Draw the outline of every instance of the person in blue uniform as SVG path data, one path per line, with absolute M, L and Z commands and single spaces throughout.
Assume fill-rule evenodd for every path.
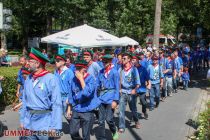
M 172 58 L 174 59 L 174 63 L 176 71 L 176 75 L 174 75 L 173 80 L 174 93 L 177 93 L 178 91 L 178 87 L 181 74 L 182 71 L 181 68 L 182 67 L 180 61 L 178 60 L 180 60 L 178 56 L 178 54 L 176 51 L 172 53 Z
M 87 72 L 94 77 L 95 81 L 96 79 L 97 78 L 99 73 L 102 68 L 100 67 L 98 63 L 93 61 L 93 51 L 89 49 L 87 49 L 87 50 L 83 52 L 83 59 L 88 63 L 87 68 Z M 98 120 L 99 115 L 98 117 L 98 110 L 96 110 L 98 109 L 94 110 L 95 115 Z
M 83 54 L 83 59 L 88 63 L 88 67 L 87 72 L 94 77 L 95 81 L 98 76 L 100 70 L 102 69 L 97 62 L 95 62 L 92 60 L 93 56 L 93 52 L 92 51 L 88 49 L 89 50 L 84 51 Z
M 20 95 L 18 104 L 14 104 L 14 106 L 12 108 L 13 111 L 17 111 L 18 109 L 20 115 L 21 113 L 22 99 L 22 95 L 24 88 L 24 81 L 25 81 L 27 77 L 30 73 L 29 69 L 25 67 L 22 67 L 21 70 L 21 75 L 22 73 L 21 78 L 24 78 L 22 79 L 23 81 L 23 85 L 21 85 L 22 89 L 21 87 L 21 90 L 20 90 L 18 95 Z M 17 76 L 20 77 L 20 75 Z
M 135 110 L 135 104 L 136 96 L 137 92 L 135 91 L 139 88 L 140 82 L 140 80 L 137 68 L 133 66 L 132 67 L 131 58 L 131 54 L 127 53 L 124 53 L 123 56 L 122 61 L 123 67 L 121 67 L 118 71 L 120 74 L 120 91 L 121 97 L 120 95 L 119 110 L 119 132 L 122 133 L 125 131 L 125 110 L 127 102 L 128 102 L 130 110 L 131 110 L 134 122 L 135 122 L 135 126 L 138 130 L 140 127 L 140 125 L 138 117 L 137 110 Z
M 145 67 L 141 66 L 141 64 L 139 64 L 139 57 L 138 57 L 135 55 L 133 55 L 132 58 L 132 62 L 133 64 L 138 70 L 139 75 L 141 84 L 140 83 L 140 87 L 137 89 L 137 93 L 140 97 L 140 101 L 142 105 L 142 111 L 144 115 L 144 118 L 147 119 L 148 119 L 147 106 L 146 95 L 147 89 L 150 89 L 151 85 L 149 78 L 148 72 L 147 71 Z
M 151 64 L 153 63 L 151 57 L 152 59 L 152 52 L 148 51 L 147 53 L 146 51 L 146 63 L 145 68 L 148 69 L 149 65 L 153 65 Z
M 143 52 L 140 52 L 139 55 L 140 59 L 139 62 L 142 67 L 147 68 L 147 61 Z
M 73 78 L 70 90 L 71 94 L 69 94 L 68 100 L 69 104 L 68 106 L 66 115 L 68 119 L 70 119 L 69 123 L 70 129 L 70 134 L 72 139 L 75 140 L 81 139 L 86 140 L 90 140 L 90 132 L 92 128 L 93 124 L 94 115 L 93 110 L 97 108 L 100 104 L 100 100 L 97 97 L 95 90 L 95 86 L 94 86 L 96 83 L 94 77 L 88 73 L 87 72 L 87 67 L 88 63 L 83 60 L 79 60 L 75 62 L 76 69 L 74 78 Z M 79 133 L 79 129 L 82 128 L 82 139 Z
M 66 58 L 66 67 L 67 67 L 73 71 L 71 72 L 75 72 L 76 69 L 74 64 L 72 63 L 71 58 L 67 57 Z M 72 57 L 72 59 L 73 59 L 73 58 Z
M 30 53 L 29 56 L 29 69 L 31 73 L 27 78 L 24 85 L 23 97 L 22 102 L 23 104 L 21 114 L 21 118 L 20 122 L 21 124 L 21 128 L 33 131 L 43 132 L 44 131 L 50 133 L 50 136 L 54 136 L 57 131 L 62 129 L 62 104 L 61 100 L 60 89 L 57 78 L 52 74 L 45 70 L 45 66 L 46 62 L 49 62 L 49 59 L 44 56 L 38 49 L 32 48 Z M 38 140 L 45 140 L 49 139 L 49 135 L 38 135 L 36 132 L 34 135 L 26 137 L 29 139 Z
M 155 108 L 153 107 L 157 107 L 159 106 L 160 96 L 160 88 L 164 87 L 163 86 L 163 80 L 164 76 L 163 73 L 162 68 L 158 63 L 158 61 L 159 57 L 154 55 L 152 58 L 153 62 L 153 64 L 151 65 L 149 65 L 148 69 L 149 77 L 151 82 L 150 97 L 150 111 L 151 111 Z M 154 98 L 156 102 L 156 105 L 154 105 Z
M 21 65 L 22 66 L 18 72 L 17 79 L 17 81 L 18 83 L 16 96 L 20 98 L 21 99 L 22 99 L 22 95 L 24 82 L 25 80 L 22 73 L 22 70 L 25 66 L 26 68 L 27 63 L 27 59 L 26 56 L 22 56 L 19 58 L 19 62 Z
M 104 68 L 103 61 L 102 63 L 102 58 L 104 54 L 103 53 L 99 53 L 98 56 L 98 60 L 96 61 L 101 68 Z
M 107 123 L 112 133 L 113 139 L 114 140 L 118 140 L 119 138 L 116 126 L 114 122 L 114 113 L 113 109 L 115 109 L 119 100 L 119 75 L 118 71 L 114 68 L 114 64 L 112 64 L 112 62 L 113 56 L 109 54 L 105 54 L 102 58 L 103 63 L 104 65 L 104 69 L 101 70 L 97 79 L 97 85 L 98 97 L 101 102 L 101 104 L 99 107 L 99 135 L 98 139 L 103 140 L 107 139 L 106 138 L 105 131 L 105 120 Z
M 56 71 L 55 69 L 54 74 L 57 78 L 59 83 L 61 94 L 60 92 L 61 96 L 62 102 L 63 115 L 65 116 L 68 100 L 68 96 L 70 92 L 70 89 L 69 91 L 71 84 L 71 82 L 74 76 L 74 74 L 71 69 L 67 68 L 65 64 L 66 62 L 66 57 L 63 55 L 56 55 L 55 57 Z
M 166 65 L 168 62 L 168 60 L 166 54 L 164 54 L 164 50 L 162 48 L 159 52 L 159 64 L 162 68 L 162 71 L 166 70 Z M 166 78 L 164 74 L 163 83 L 163 87 L 159 90 L 162 91 L 161 94 L 161 101 L 164 101 L 166 96 L 165 95 L 167 91 L 166 92 L 166 88 L 165 84 L 166 86 L 165 82 L 166 84 Z
M 122 66 L 122 54 L 120 53 L 116 55 L 118 56 L 117 57 L 118 61 L 115 65 L 115 69 L 119 70 Z
M 165 85 L 165 93 L 164 97 L 171 96 L 172 96 L 173 84 L 173 76 L 176 75 L 176 71 L 174 62 L 173 58 L 172 58 L 170 53 L 167 53 L 166 56 L 167 61 L 165 66 L 165 70 L 164 68 L 163 72 L 165 80 L 164 87 Z
M 184 67 L 184 69 L 181 76 L 182 76 L 183 84 L 183 89 L 186 90 L 188 89 L 188 84 L 190 80 L 190 76 L 188 71 L 188 67 Z

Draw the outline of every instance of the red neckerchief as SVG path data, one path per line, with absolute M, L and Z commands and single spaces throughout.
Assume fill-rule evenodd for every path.
M 127 72 L 132 68 L 132 65 L 129 63 L 130 66 L 128 68 L 124 67 L 124 71 Z
M 115 65 L 111 64 L 105 69 L 105 77 L 107 77 L 109 73 L 114 66 Z
M 85 73 L 84 75 L 84 79 L 86 79 L 89 75 L 89 73 Z
M 48 71 L 44 69 L 44 71 L 43 69 L 40 73 L 36 74 L 33 74 L 33 77 L 35 81 L 38 77 L 41 77 L 49 73 Z
M 87 67 L 88 67 L 94 62 L 92 61 L 90 62 L 89 63 Z

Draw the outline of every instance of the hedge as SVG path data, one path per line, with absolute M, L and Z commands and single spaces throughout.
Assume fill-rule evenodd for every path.
M 8 105 L 12 103 L 13 100 L 14 102 L 17 86 L 17 77 L 18 69 L 19 71 L 20 67 L 0 67 L 0 75 L 3 76 L 4 76 L 4 80 L 2 82 L 2 89 L 3 91 L 0 96 L 0 104 L 1 106 Z
M 3 92 L 0 95 L 0 107 L 12 104 L 13 100 L 14 101 L 16 97 L 17 83 L 18 85 L 16 78 L 17 80 L 17 75 L 18 71 L 20 68 L 20 66 L 16 66 L 18 67 L 0 67 L 0 76 L 4 76 L 4 80 L 2 82 L 2 88 Z M 55 67 L 51 65 L 47 65 L 47 69 L 52 72 L 54 68 L 52 67 Z

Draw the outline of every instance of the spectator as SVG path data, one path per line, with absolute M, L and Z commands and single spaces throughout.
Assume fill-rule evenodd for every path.
M 9 51 L 5 50 L 2 50 L 1 62 L 1 66 L 11 66 L 10 58 L 7 53 Z
M 190 80 L 189 72 L 188 71 L 188 67 L 184 67 L 184 69 L 182 73 L 183 87 L 184 90 L 187 90 L 188 88 L 188 84 Z

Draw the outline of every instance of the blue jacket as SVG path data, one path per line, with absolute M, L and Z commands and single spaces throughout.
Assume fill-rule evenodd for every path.
M 58 70 L 56 70 L 54 71 L 54 75 L 57 77 L 60 88 L 61 95 L 62 101 L 66 101 L 67 98 L 69 93 L 70 93 L 70 89 L 69 91 L 71 84 L 72 80 L 74 76 L 74 74 L 71 69 L 70 69 L 66 67 L 65 66 L 60 74 L 59 74 Z
M 50 73 L 36 79 L 35 81 L 32 76 L 33 75 L 29 75 L 26 80 L 24 86 L 28 88 L 24 88 L 23 97 L 22 103 L 23 103 L 20 120 L 22 122 L 20 123 L 24 125 L 24 128 L 35 131 L 41 131 L 45 130 L 46 131 L 54 129 L 62 129 L 62 108 L 61 100 L 60 89 L 57 78 L 52 74 Z M 30 110 L 52 110 L 51 112 L 43 114 L 36 114 L 32 115 L 29 111 Z
M 174 59 L 175 67 L 178 75 L 178 73 L 179 73 L 181 68 L 181 64 L 179 58 L 180 57 L 178 57 Z
M 92 62 L 92 63 L 88 68 L 87 72 L 94 77 L 95 81 L 98 76 L 100 70 L 102 69 L 97 62 Z
M 102 61 L 97 61 L 98 65 L 102 68 L 104 68 L 104 65 Z
M 171 61 L 167 61 L 166 66 L 166 70 L 170 70 L 168 72 L 163 75 L 166 77 L 171 78 L 173 76 L 173 72 L 175 69 L 175 65 L 174 60 L 169 60 Z
M 95 85 L 96 85 L 95 79 L 90 75 L 89 75 L 84 79 L 85 83 L 85 87 L 86 88 L 82 89 L 80 82 L 75 75 L 74 79 L 73 77 L 72 84 L 70 90 L 71 94 L 69 94 L 68 101 L 73 107 L 73 110 L 77 112 L 88 112 L 93 110 L 99 106 L 100 104 L 100 100 L 97 98 Z
M 190 80 L 190 76 L 188 72 L 183 72 L 182 76 L 182 80 L 185 81 L 189 81 Z
M 17 80 L 18 84 L 20 84 L 19 94 L 20 92 L 21 96 L 18 97 L 21 99 L 22 99 L 23 90 L 24 88 L 24 84 L 25 80 L 22 73 L 22 68 L 18 71 Z
M 70 70 L 71 68 L 72 72 L 74 72 L 76 71 L 76 68 L 74 64 L 71 64 L 69 67 Z
M 137 93 L 146 93 L 147 89 L 146 88 L 146 81 L 150 80 L 149 79 L 149 75 L 145 67 L 141 66 L 139 67 L 137 67 L 140 79 L 141 85 L 140 83 L 140 87 L 137 89 Z
M 106 70 L 104 69 L 101 70 L 97 79 L 97 89 L 101 90 L 104 89 L 113 89 L 109 91 L 104 93 L 100 94 L 99 99 L 100 99 L 102 103 L 107 104 L 111 104 L 113 100 L 118 101 L 119 99 L 119 83 L 120 79 L 118 71 L 114 68 L 112 68 L 109 73 L 107 77 L 106 78 L 104 71 Z
M 118 71 L 122 66 L 122 64 L 118 63 L 116 63 L 114 68 Z

